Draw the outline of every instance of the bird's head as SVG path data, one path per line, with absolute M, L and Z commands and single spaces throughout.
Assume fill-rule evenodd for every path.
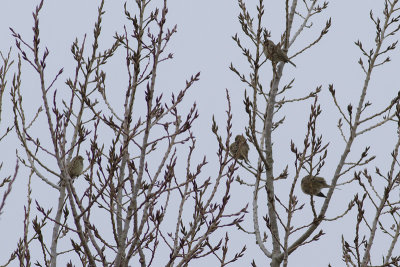
M 237 135 L 235 138 L 235 142 L 245 142 L 246 140 L 243 135 Z

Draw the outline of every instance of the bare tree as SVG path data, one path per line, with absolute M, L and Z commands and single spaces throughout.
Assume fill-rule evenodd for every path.
M 270 266 L 288 266 L 289 255 L 298 248 L 311 242 L 316 241 L 325 233 L 316 229 L 323 223 L 342 218 L 357 203 L 359 210 L 357 226 L 364 220 L 370 232 L 370 240 L 363 240 L 366 250 L 361 261 L 358 248 L 362 244 L 357 241 L 351 255 L 349 245 L 345 243 L 344 259 L 348 265 L 352 256 L 358 260 L 353 266 L 369 266 L 371 249 L 376 229 L 384 208 L 391 209 L 395 214 L 397 201 L 387 202 L 389 192 L 393 192 L 397 179 L 393 169 L 397 162 L 397 145 L 393 153 L 394 160 L 390 172 L 384 178 L 388 182 L 383 194 L 366 192 L 377 212 L 372 224 L 368 223 L 362 212 L 365 196 L 361 201 L 358 196 L 348 200 L 348 208 L 334 218 L 326 218 L 326 214 L 337 185 L 344 185 L 354 181 L 340 181 L 346 173 L 356 170 L 356 178 L 360 181 L 359 167 L 369 164 L 376 156 L 368 156 L 369 145 L 356 160 L 349 158 L 349 153 L 356 138 L 370 132 L 376 128 L 397 118 L 392 109 L 399 99 L 396 95 L 386 106 L 377 111 L 370 112 L 367 108 L 372 104 L 365 100 L 373 70 L 389 61 L 389 57 L 382 59 L 385 54 L 396 48 L 397 41 L 393 42 L 385 49 L 381 47 L 391 36 L 396 34 L 399 29 L 398 1 L 384 1 L 383 18 L 374 17 L 371 11 L 371 18 L 376 27 L 375 47 L 368 52 L 363 47 L 360 41 L 355 42 L 368 62 L 360 59 L 359 63 L 365 74 L 364 84 L 360 91 L 359 102 L 354 112 L 352 104 L 348 104 L 346 113 L 337 99 L 333 84 L 328 87 L 340 116 L 338 128 L 344 142 L 343 151 L 331 180 L 328 193 L 324 202 L 318 211 L 315 206 L 313 196 L 310 196 L 310 206 L 314 216 L 306 225 L 295 225 L 292 220 L 297 216 L 301 216 L 305 204 L 299 203 L 293 189 L 299 184 L 300 177 L 306 175 L 317 176 L 324 165 L 328 150 L 328 146 L 318 134 L 317 120 L 322 111 L 317 99 L 322 86 L 318 86 L 314 91 L 298 99 L 291 99 L 287 94 L 294 84 L 294 80 L 284 86 L 280 86 L 285 63 L 295 61 L 295 57 L 302 53 L 306 53 L 326 35 L 331 25 L 331 19 L 327 20 L 326 24 L 316 38 L 291 56 L 287 56 L 288 51 L 306 27 L 313 27 L 312 17 L 322 14 L 329 4 L 318 0 L 306 1 L 285 1 L 285 17 L 281 20 L 286 23 L 285 31 L 281 34 L 279 43 L 275 45 L 271 40 L 277 39 L 276 33 L 271 33 L 263 23 L 264 9 L 264 1 L 260 0 L 257 6 L 257 14 L 253 19 L 243 0 L 238 0 L 241 11 L 239 19 L 245 39 L 250 41 L 250 47 L 245 46 L 237 33 L 233 38 L 248 62 L 251 71 L 249 76 L 231 64 L 231 69 L 249 89 L 251 93 L 244 98 L 245 110 L 248 115 L 248 127 L 246 132 L 248 139 L 257 152 L 258 160 L 242 166 L 254 176 L 254 183 L 238 180 L 244 186 L 253 187 L 253 201 L 252 205 L 254 232 L 239 228 L 254 236 L 260 249 L 270 261 Z M 275 118 L 283 105 L 314 98 L 302 148 L 293 142 L 288 146 L 295 156 L 295 161 L 293 165 L 294 173 L 289 175 L 289 165 L 277 175 L 274 171 L 274 162 L 278 161 L 273 156 L 273 131 L 284 123 L 284 119 Z M 287 204 L 274 192 L 281 179 L 290 179 L 291 183 Z M 269 87 L 262 85 L 260 76 L 266 73 L 264 68 L 270 61 L 272 65 L 272 77 Z M 399 258 L 391 258 L 394 245 L 397 241 L 397 235 L 392 233 L 393 241 L 384 262 L 385 266 L 398 263 Z M 259 224 L 259 202 L 268 202 L 268 211 L 264 217 L 264 225 Z M 399 220 L 394 218 L 394 230 Z M 300 23 L 294 24 L 295 19 L 299 19 Z M 373 200 L 372 195 L 376 195 L 377 200 Z M 363 188 L 367 188 L 360 182 Z M 253 261 L 253 267 L 257 264 Z
M 206 157 L 199 163 L 193 163 L 192 156 L 196 146 L 196 139 L 190 128 L 198 116 L 195 103 L 187 113 L 182 112 L 180 107 L 188 91 L 199 78 L 199 73 L 190 77 L 183 89 L 172 94 L 170 102 L 164 100 L 162 89 L 157 83 L 159 65 L 172 58 L 172 54 L 166 54 L 167 43 L 176 31 L 176 27 L 166 28 L 168 8 L 166 0 L 160 6 L 150 10 L 149 1 L 137 1 L 133 16 L 125 3 L 125 16 L 130 25 L 124 26 L 124 32 L 115 34 L 113 46 L 100 51 L 101 24 L 104 11 L 104 0 L 99 6 L 97 20 L 94 27 L 91 51 L 87 49 L 86 36 L 81 40 L 76 39 L 70 48 L 76 64 L 75 72 L 66 81 L 68 94 L 55 87 L 63 73 L 63 67 L 48 84 L 46 60 L 50 54 L 49 49 L 41 47 L 39 20 L 39 15 L 43 5 L 42 0 L 34 12 L 33 43 L 29 43 L 16 30 L 11 29 L 19 54 L 18 66 L 11 92 L 14 111 L 15 128 L 26 156 L 18 156 L 23 165 L 31 170 L 31 177 L 38 177 L 53 190 L 59 191 L 58 201 L 54 206 L 36 202 L 36 208 L 42 218 L 35 217 L 31 222 L 35 233 L 29 234 L 31 197 L 29 198 L 25 220 L 24 236 L 20 241 L 15 252 L 21 265 L 31 265 L 30 249 L 32 242 L 39 242 L 42 249 L 41 265 L 58 266 L 57 259 L 60 255 L 70 260 L 69 267 L 78 259 L 83 266 L 130 266 L 133 262 L 143 266 L 157 265 L 174 266 L 186 266 L 194 259 L 215 256 L 222 267 L 233 262 L 244 255 L 245 248 L 233 255 L 228 254 L 228 232 L 223 239 L 214 235 L 223 229 L 238 224 L 242 220 L 247 207 L 243 207 L 232 213 L 226 211 L 230 197 L 230 187 L 234 180 L 237 164 L 229 155 L 227 150 L 218 149 L 219 171 L 206 179 L 202 174 L 207 162 Z M 38 87 L 42 100 L 34 113 L 24 105 L 21 78 L 21 65 L 27 62 L 37 73 L 40 83 Z M 107 84 L 105 68 L 108 60 L 116 55 L 117 50 L 123 51 L 121 61 L 125 63 L 127 74 L 126 88 L 111 88 Z M 42 116 L 47 122 L 49 142 L 31 132 L 31 128 Z M 72 158 L 83 156 L 85 164 L 82 175 L 76 178 L 80 172 L 71 171 Z M 231 134 L 231 111 L 228 93 L 228 106 L 225 144 L 229 145 Z M 122 113 L 109 98 L 110 94 L 120 94 L 123 105 Z M 60 248 L 59 242 L 66 237 L 70 240 L 70 248 Z M 47 228 L 52 225 L 51 242 L 47 242 Z M 181 147 L 189 148 L 185 161 L 182 152 L 178 153 Z M 176 227 L 171 229 L 171 219 Z M 48 163 L 52 161 L 57 162 L 55 166 Z M 215 133 L 218 127 L 214 124 L 213 129 Z M 35 114 L 32 118 L 25 114 Z
M 0 55 L 2 60 L 0 67 L 0 125 L 4 125 L 4 122 L 2 121 L 3 105 L 3 101 L 4 93 L 7 87 L 7 75 L 10 69 L 14 62 L 11 58 L 11 47 L 6 56 L 0 51 Z M 4 213 L 4 209 L 6 205 L 7 198 L 8 198 L 12 190 L 13 185 L 17 177 L 19 167 L 18 160 L 17 162 L 14 171 L 13 175 L 10 175 L 4 178 L 1 178 L 0 183 L 1 192 L 0 197 L 0 219 Z M 0 142 L 4 141 L 6 136 L 12 131 L 13 127 L 7 127 L 4 132 L 0 133 L 1 134 L 0 138 Z M 11 254 L 7 264 L 15 258 L 15 254 Z M 3 162 L 0 163 L 0 170 L 4 169 L 3 168 Z
M 323 107 L 319 103 L 322 84 L 299 98 L 293 98 L 290 93 L 295 84 L 294 79 L 281 86 L 286 62 L 296 68 L 296 57 L 311 51 L 329 31 L 332 23 L 330 17 L 313 39 L 294 52 L 292 47 L 306 29 L 315 29 L 314 17 L 324 15 L 329 3 L 316 0 L 284 1 L 283 33 L 270 32 L 271 27 L 264 22 L 264 0 L 259 0 L 254 17 L 243 0 L 239 0 L 241 34 L 234 34 L 233 39 L 249 64 L 250 73 L 232 64 L 230 68 L 245 85 L 244 110 L 248 118 L 244 134 L 232 132 L 232 111 L 230 95 L 226 89 L 226 122 L 218 123 L 219 115 L 212 119 L 211 130 L 219 145 L 216 149 L 218 168 L 214 173 L 208 169 L 208 159 L 195 160 L 196 136 L 192 129 L 199 116 L 195 102 L 188 109 L 187 96 L 200 78 L 200 73 L 193 74 L 181 88 L 174 89 L 170 97 L 157 78 L 163 64 L 168 64 L 173 57 L 168 45 L 178 26 L 168 27 L 168 1 L 137 0 L 124 4 L 126 25 L 112 37 L 102 34 L 104 0 L 100 3 L 93 29 L 93 38 L 77 37 L 70 48 L 76 67 L 71 74 L 61 66 L 50 66 L 58 71 L 54 77 L 49 77 L 48 64 L 51 49 L 42 45 L 39 18 L 44 4 L 42 0 L 33 13 L 33 40 L 19 34 L 17 29 L 11 29 L 19 59 L 11 60 L 11 51 L 3 57 L 0 69 L 0 123 L 7 76 L 15 60 L 17 67 L 10 87 L 14 122 L 0 137 L 0 142 L 14 128 L 22 149 L 18 150 L 14 174 L 0 181 L 0 187 L 7 186 L 0 200 L 0 216 L 18 173 L 19 164 L 29 172 L 23 232 L 14 252 L 3 262 L 6 266 L 18 261 L 20 266 L 58 266 L 65 263 L 69 266 L 191 266 L 197 258 L 213 259 L 220 266 L 235 265 L 248 252 L 245 246 L 234 252 L 229 241 L 235 230 L 246 232 L 266 258 L 253 260 L 252 265 L 288 266 L 293 252 L 312 242 L 318 242 L 325 233 L 320 227 L 349 215 L 352 209 L 356 210 L 354 237 L 342 236 L 342 258 L 347 266 L 399 266 L 400 258 L 396 250 L 400 231 L 399 197 L 400 95 L 387 96 L 387 104 L 374 110 L 366 99 L 373 71 L 391 60 L 387 55 L 396 49 L 397 41 L 392 40 L 400 28 L 398 0 L 383 0 L 383 16 L 377 17 L 371 11 L 370 17 L 375 26 L 374 47 L 366 49 L 361 41 L 354 42 L 361 52 L 359 63 L 365 75 L 357 105 L 340 103 L 333 83 L 328 88 L 339 117 L 337 127 L 344 144 L 334 172 L 326 180 L 318 176 L 325 167 L 330 143 L 322 137 L 319 122 Z M 286 123 L 285 116 L 279 117 L 284 106 L 298 101 L 308 108 L 312 102 L 306 127 L 301 145 L 292 140 L 286 148 L 295 158 L 294 163 L 275 157 L 275 129 Z M 361 135 L 375 135 L 377 127 L 391 123 L 397 123 L 397 138 L 386 174 L 376 167 L 374 176 L 369 169 L 376 156 L 370 154 L 368 145 L 355 157 L 350 152 Z M 232 207 L 230 198 L 234 181 L 251 190 L 251 214 L 252 230 L 247 230 L 244 221 L 248 206 Z M 364 194 L 349 197 L 347 209 L 335 210 L 333 218 L 326 217 L 333 195 L 340 186 L 344 191 L 351 183 L 356 184 Z M 28 84 L 42 98 L 35 108 L 26 103 L 22 72 L 23 66 L 29 66 L 37 75 L 39 84 Z M 315 198 L 322 195 L 319 187 L 315 190 L 302 190 L 309 195 L 310 203 L 300 203 L 295 193 L 307 176 L 310 183 L 317 180 L 328 192 L 321 205 L 315 205 Z M 32 179 L 38 179 L 42 185 L 58 194 L 58 198 L 46 203 L 32 202 Z M 124 86 L 109 84 L 109 63 L 112 59 L 119 61 L 127 73 Z M 378 236 L 385 236 L 390 240 L 383 256 L 373 252 Z M 297 224 L 297 218 L 310 211 L 312 215 L 305 224 Z M 284 180 L 290 185 L 282 196 L 277 193 Z M 239 168 L 248 173 L 252 181 L 237 176 Z M 40 257 L 32 253 L 33 246 L 40 247 Z M 102 47 L 107 38 L 112 39 L 112 46 Z M 74 167 L 74 162 L 83 160 L 83 166 Z M 277 162 L 286 167 L 276 172 Z M 263 205 L 267 206 L 265 214 L 261 214 Z M 35 131 L 35 127 L 41 127 L 40 135 Z

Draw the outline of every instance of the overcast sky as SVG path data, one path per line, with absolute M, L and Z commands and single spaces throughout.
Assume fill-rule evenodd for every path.
M 169 26 L 178 25 L 178 29 L 167 49 L 174 54 L 174 59 L 163 64 L 158 77 L 160 89 L 170 92 L 181 90 L 191 75 L 201 71 L 200 80 L 190 91 L 186 100 L 188 106 L 195 101 L 198 106 L 200 117 L 193 128 L 198 140 L 197 158 L 207 155 L 211 165 L 216 161 L 216 141 L 211 132 L 211 118 L 213 114 L 222 125 L 226 118 L 225 88 L 229 90 L 233 106 L 233 130 L 234 134 L 243 132 L 246 116 L 243 107 L 243 95 L 246 88 L 228 68 L 231 62 L 245 73 L 250 73 L 244 58 L 230 36 L 236 33 L 243 37 L 237 17 L 240 11 L 235 0 L 170 0 L 168 5 L 169 11 L 167 19 Z M 337 96 L 343 107 L 350 103 L 356 106 L 363 83 L 364 75 L 357 62 L 361 54 L 353 42 L 361 40 L 368 51 L 374 43 L 375 28 L 369 19 L 369 10 L 381 15 L 384 0 L 355 0 L 350 1 L 331 1 L 327 10 L 312 19 L 313 27 L 305 31 L 289 51 L 290 56 L 316 38 L 328 18 L 332 18 L 332 28 L 317 46 L 293 59 L 298 68 L 286 64 L 281 85 L 295 78 L 295 84 L 289 96 L 293 98 L 306 95 L 321 84 L 322 90 L 319 100 L 323 110 L 319 131 L 330 144 L 327 162 L 321 173 L 330 182 L 344 145 L 336 126 L 339 115 L 332 102 L 328 89 L 328 84 L 334 84 Z M 50 51 L 48 62 L 48 74 L 51 78 L 61 67 L 65 70 L 56 87 L 63 88 L 66 78 L 71 76 L 75 68 L 70 51 L 71 45 L 75 38 L 81 40 L 86 32 L 91 39 L 99 1 L 48 1 L 44 3 L 40 18 L 41 41 Z M 310 266 L 310 257 L 319 251 L 318 255 L 311 266 L 343 266 L 341 259 L 341 234 L 352 242 L 354 231 L 353 225 L 355 221 L 354 212 L 341 221 L 323 224 L 322 228 L 326 234 L 317 242 L 302 247 L 291 255 L 289 266 Z M 287 105 L 277 117 L 286 116 L 286 124 L 276 131 L 274 139 L 276 174 L 288 164 L 293 167 L 293 156 L 290 152 L 290 139 L 301 145 L 312 99 L 304 102 Z M 23 207 L 26 203 L 26 192 L 27 172 L 22 165 L 21 170 L 0 221 L 1 236 L 0 249 L 0 265 L 13 249 L 22 232 Z M 0 7 L 0 52 L 6 53 L 15 43 L 9 30 L 10 26 L 28 40 L 32 41 L 33 12 L 38 1 L 24 0 L 2 0 Z M 393 61 L 375 71 L 367 98 L 373 105 L 370 111 L 379 110 L 394 97 L 399 89 L 400 56 L 397 49 L 391 56 Z M 385 174 L 389 167 L 390 153 L 396 137 L 393 123 L 364 136 L 355 144 L 351 155 L 354 160 L 363 147 L 371 145 L 371 154 L 378 155 L 370 170 L 379 165 Z M 123 1 L 105 1 L 101 49 L 105 49 L 112 43 L 114 32 L 122 32 L 123 24 L 128 24 L 123 12 Z M 272 33 L 272 40 L 278 41 L 284 28 L 284 1 L 266 1 L 265 23 Z M 233 231 L 230 239 L 239 247 L 245 243 L 249 249 L 245 257 L 231 266 L 249 266 L 252 258 L 262 267 L 268 261 L 256 246 L 254 237 Z M 11 172 L 15 164 L 15 149 L 24 154 L 14 133 L 0 144 L 2 153 L 0 160 L 4 162 L 2 177 Z M 353 195 L 356 187 L 349 186 L 335 192 L 333 199 L 334 204 L 328 209 L 328 216 L 334 216 L 342 212 Z M 40 101 L 37 94 L 38 80 L 31 68 L 25 64 L 23 68 L 23 86 L 27 100 Z M 110 62 L 111 66 L 107 78 L 112 86 L 124 88 L 125 66 L 120 66 L 121 62 Z M 36 182 L 32 199 L 43 202 L 56 200 L 57 193 L 45 191 L 48 187 Z M 231 196 L 239 207 L 251 201 L 251 190 L 235 185 Z M 13 122 L 12 110 L 9 101 L 9 86 L 5 94 L 0 133 Z M 276 186 L 277 195 L 284 195 L 288 188 L 284 182 Z M 373 256 L 376 260 L 381 256 L 380 250 L 386 247 L 377 246 Z M 246 1 L 247 6 L 254 11 L 258 0 Z M 298 190 L 299 201 L 308 204 L 308 198 Z M 270 71 L 263 76 L 267 88 L 271 75 Z M 250 150 L 250 159 L 256 159 L 256 152 Z M 200 261 L 194 261 L 189 266 L 200 266 Z M 12 55 L 16 58 L 17 49 L 13 47 Z M 244 198 L 242 192 L 248 192 L 248 199 Z M 308 205 L 305 216 L 310 213 Z M 251 213 L 246 219 L 251 222 Z M 379 239 L 384 245 L 386 240 Z M 241 170 L 241 176 L 247 175 Z M 161 4 L 159 0 L 152 1 Z

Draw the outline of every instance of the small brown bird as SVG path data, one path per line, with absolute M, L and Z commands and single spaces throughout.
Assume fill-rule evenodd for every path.
M 232 157 L 238 160 L 244 160 L 248 163 L 248 159 L 249 145 L 248 145 L 246 140 L 243 135 L 237 135 L 235 138 L 235 142 L 232 143 L 229 148 L 230 153 Z
M 321 191 L 321 189 L 325 188 L 329 188 L 332 186 L 327 184 L 324 178 L 315 176 L 308 175 L 304 177 L 303 177 L 301 181 L 301 188 L 304 193 L 309 195 L 313 195 L 321 197 L 326 197 Z
M 289 59 L 284 51 L 282 51 L 280 43 L 279 42 L 276 46 L 271 40 L 266 39 L 265 43 L 264 44 L 264 53 L 267 59 L 271 60 L 273 64 L 277 64 L 279 62 L 283 61 L 283 62 L 292 64 L 295 68 L 297 66 L 291 61 Z
M 72 159 L 67 168 L 69 176 L 72 178 L 78 177 L 82 172 L 83 170 L 83 157 L 81 156 L 77 156 Z
M 79 156 L 74 157 L 70 162 L 67 167 L 67 171 L 72 180 L 73 179 L 77 177 L 82 174 L 83 168 L 83 157 L 79 155 Z M 60 185 L 61 185 L 60 181 L 59 184 Z

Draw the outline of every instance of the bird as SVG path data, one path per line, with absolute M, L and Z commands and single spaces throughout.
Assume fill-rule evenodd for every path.
M 232 157 L 238 160 L 244 160 L 247 162 L 248 162 L 248 158 L 249 146 L 244 136 L 242 135 L 238 135 L 235 137 L 235 141 L 230 145 L 229 150 Z
M 329 188 L 332 186 L 327 184 L 324 178 L 316 176 L 307 175 L 301 179 L 301 188 L 304 194 L 313 195 L 326 198 L 326 197 L 321 191 L 321 189 L 325 188 Z
M 68 165 L 67 169 L 70 176 L 72 178 L 78 177 L 82 172 L 83 170 L 83 157 L 79 155 L 75 157 L 74 157 Z
M 72 180 L 82 174 L 83 168 L 83 157 L 79 155 L 75 157 L 74 157 L 67 166 L 67 171 Z M 59 184 L 60 185 L 61 185 L 60 181 Z
M 291 61 L 290 60 L 286 54 L 281 48 L 281 44 L 279 42 L 276 46 L 271 40 L 266 39 L 264 43 L 264 53 L 266 57 L 266 58 L 271 60 L 273 64 L 278 64 L 276 63 L 283 61 L 281 62 L 289 63 L 296 67 L 296 65 Z

